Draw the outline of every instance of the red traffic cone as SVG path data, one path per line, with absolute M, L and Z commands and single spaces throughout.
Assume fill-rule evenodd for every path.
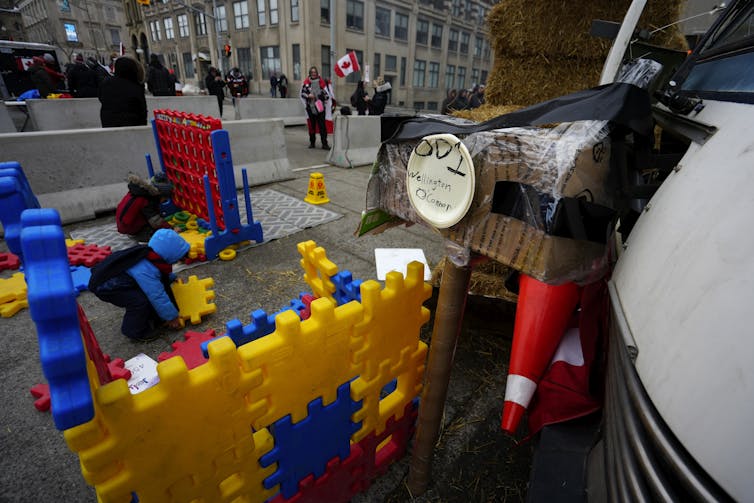
M 579 299 L 579 287 L 572 282 L 557 286 L 549 285 L 525 275 L 521 275 L 512 346 L 501 426 L 502 430 L 510 434 L 514 434 L 543 374 L 546 370 L 557 348 Z

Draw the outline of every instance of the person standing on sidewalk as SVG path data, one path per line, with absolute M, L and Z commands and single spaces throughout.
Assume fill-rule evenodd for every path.
M 147 87 L 153 96 L 175 96 L 175 80 L 171 76 L 168 70 L 162 64 L 156 54 L 151 54 L 150 61 L 147 73 Z
M 210 67 L 208 75 L 205 79 L 205 83 L 208 93 L 217 97 L 220 116 L 222 118 L 223 111 L 224 91 L 225 82 L 218 71 L 215 67 Z
M 143 84 L 144 78 L 143 67 L 131 58 L 123 56 L 116 60 L 114 66 L 115 75 L 104 80 L 99 89 L 99 100 L 101 104 L 100 116 L 102 127 L 117 127 L 147 125 L 147 108 Z
M 277 95 L 278 80 L 275 72 L 271 72 L 270 79 L 270 93 L 271 97 L 275 98 Z
M 327 141 L 327 113 L 330 109 L 332 101 L 332 88 L 329 82 L 321 77 L 316 67 L 312 66 L 309 70 L 309 75 L 303 82 L 300 97 L 305 107 L 308 119 L 307 122 L 310 143 L 309 148 L 315 148 L 316 133 L 319 132 L 323 149 L 329 150 L 330 147 Z

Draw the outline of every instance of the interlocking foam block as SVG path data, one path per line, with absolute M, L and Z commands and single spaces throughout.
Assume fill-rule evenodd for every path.
M 301 422 L 307 415 L 307 404 L 321 396 L 325 407 L 335 401 L 337 387 L 361 373 L 361 364 L 353 364 L 351 354 L 360 348 L 360 343 L 354 336 L 354 325 L 362 319 L 362 307 L 356 302 L 337 307 L 329 299 L 318 299 L 312 302 L 312 317 L 302 322 L 293 311 L 284 311 L 275 318 L 276 330 L 271 334 L 239 347 L 238 350 L 246 368 L 258 370 L 264 377 L 264 383 L 247 394 L 248 406 L 258 411 L 260 415 L 253 424 L 257 430 L 289 414 L 293 423 Z
M 324 248 L 318 247 L 314 241 L 308 241 L 297 244 L 298 251 L 302 257 L 300 264 L 304 271 L 304 279 L 311 289 L 315 297 L 320 298 L 326 298 L 335 302 L 333 295 L 335 291 L 335 286 L 330 278 L 338 272 L 337 266 L 327 258 Z
M 37 410 L 41 412 L 45 412 L 50 410 L 50 406 L 51 402 L 49 386 L 46 384 L 40 384 L 33 385 L 30 391 L 33 397 L 36 398 L 34 405 Z
M 98 379 L 98 384 L 105 384 L 119 378 L 130 379 L 130 371 L 124 368 L 124 363 L 121 359 L 117 359 L 112 363 L 109 355 L 104 354 L 94 334 L 90 324 L 81 306 L 77 305 L 79 325 L 89 361 L 94 369 L 94 372 Z M 123 364 L 119 366 L 118 361 L 123 362 Z
M 91 277 L 91 269 L 87 267 L 83 266 L 73 266 L 70 268 L 73 284 L 76 292 L 79 293 L 83 291 L 88 290 L 88 284 Z
M 399 417 L 394 416 L 389 418 L 386 422 L 384 430 L 378 434 L 372 432 L 359 442 L 365 454 L 364 476 L 367 483 L 385 473 L 390 465 L 404 456 L 408 448 L 409 442 L 415 431 L 416 421 L 418 414 L 418 397 L 406 404 Z
M 0 303 L 10 302 L 8 301 L 26 299 L 28 290 L 24 274 L 25 273 L 19 272 L 12 274 L 11 278 L 5 279 L 0 279 Z
M 15 300 L 1 304 L 0 305 L 0 317 L 8 318 L 13 316 L 23 309 L 30 307 L 27 299 L 21 299 L 19 300 Z
M 110 355 L 104 354 L 106 360 L 111 379 L 110 381 L 117 379 L 123 379 L 127 381 L 131 378 L 132 373 L 129 369 L 125 368 L 125 361 L 121 358 L 111 359 Z
M 301 294 L 301 301 L 304 306 L 304 309 L 300 311 L 300 318 L 303 320 L 307 320 L 311 315 L 311 304 L 315 298 L 312 294 Z
M 5 270 L 17 270 L 20 266 L 20 261 L 19 257 L 15 254 L 10 252 L 0 252 L 0 271 Z
M 275 422 L 270 428 L 276 445 L 271 451 L 260 458 L 260 464 L 265 467 L 277 462 L 279 468 L 263 482 L 268 489 L 280 484 L 282 496 L 290 499 L 298 490 L 298 482 L 310 473 L 319 478 L 324 474 L 329 460 L 336 456 L 346 460 L 350 454 L 350 435 L 359 429 L 360 425 L 351 423 L 351 414 L 360 408 L 360 404 L 350 401 L 350 383 L 345 383 L 337 388 L 337 399 L 328 406 L 323 406 L 321 397 L 314 400 L 308 404 L 308 416 L 300 422 L 293 423 L 289 415 Z
M 78 244 L 85 244 L 85 240 L 83 239 L 74 239 L 66 238 L 65 241 L 66 247 L 69 248 L 74 246 Z
M 192 369 L 206 362 L 208 357 L 203 354 L 202 348 L 210 341 L 216 340 L 215 335 L 215 330 L 209 329 L 203 332 L 188 331 L 183 335 L 183 339 L 170 344 L 174 351 L 160 353 L 157 360 L 160 362 L 173 357 L 178 356 L 182 357 L 187 367 Z
M 351 271 L 345 271 L 339 272 L 331 277 L 331 280 L 335 287 L 335 291 L 332 296 L 339 305 L 355 300 L 356 301 L 361 302 L 360 287 L 363 281 L 359 279 L 353 280 Z
M 111 246 L 106 246 L 100 247 L 93 244 L 76 244 L 73 246 L 68 248 L 68 257 L 71 265 L 83 265 L 87 267 L 92 267 L 106 258 L 111 254 Z
M 87 360 L 81 333 L 76 302 L 59 215 L 54 209 L 25 210 L 21 219 L 22 229 L 20 239 L 23 252 L 30 310 L 31 316 L 36 325 L 39 339 L 42 368 L 50 387 L 52 413 L 56 427 L 61 430 L 71 428 L 91 420 L 94 414 L 93 403 L 86 364 Z
M 190 247 L 189 256 L 192 259 L 197 259 L 199 256 L 206 255 L 204 244 L 207 234 L 198 232 L 197 230 L 192 229 L 181 232 L 180 236 L 189 243 Z
M 191 275 L 185 283 L 180 279 L 173 283 L 171 286 L 177 304 L 179 308 L 179 316 L 183 321 L 190 320 L 193 325 L 201 323 L 202 317 L 216 312 L 217 308 L 215 304 L 211 301 L 215 295 L 212 289 L 214 282 L 212 278 L 204 278 L 200 280 L 197 276 Z
M 363 407 L 354 417 L 354 421 L 363 421 L 363 429 L 354 436 L 355 441 L 362 439 L 368 432 L 375 430 L 378 435 L 389 417 L 402 414 L 406 404 L 420 393 L 423 381 L 427 346 L 417 338 L 421 328 L 429 319 L 429 310 L 421 305 L 431 297 L 432 287 L 423 281 L 423 263 L 413 262 L 408 265 L 406 278 L 394 271 L 387 274 L 384 290 L 380 288 L 380 284 L 372 279 L 361 284 L 362 305 L 364 309 L 364 320 L 353 329 L 362 340 L 363 347 L 355 356 L 355 361 L 364 365 L 363 371 L 352 384 L 352 397 L 355 401 L 363 400 Z M 397 390 L 380 400 L 382 388 L 397 377 Z
M 5 240 L 10 251 L 15 254 L 21 256 L 22 252 L 20 243 L 21 221 L 21 215 L 24 210 L 29 209 L 40 208 L 39 203 L 31 188 L 19 162 L 2 162 L 0 166 L 0 222 L 3 226 Z
M 69 447 L 79 454 L 82 471 L 87 482 L 95 486 L 100 501 L 129 501 L 133 491 L 142 502 L 176 502 L 181 501 L 230 502 L 234 501 L 263 502 L 277 492 L 277 486 L 266 490 L 261 483 L 276 470 L 276 466 L 261 467 L 257 460 L 273 448 L 273 439 L 267 427 L 254 432 L 250 426 L 254 412 L 244 405 L 246 395 L 263 381 L 260 374 L 246 371 L 231 340 L 223 339 L 210 346 L 210 359 L 190 372 L 182 358 L 170 358 L 157 364 L 160 383 L 138 394 L 132 396 L 125 381 L 117 380 L 102 386 L 91 380 L 95 391 L 95 420 L 68 430 L 64 434 Z

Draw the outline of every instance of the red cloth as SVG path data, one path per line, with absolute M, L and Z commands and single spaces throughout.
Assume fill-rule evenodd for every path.
M 585 416 L 600 409 L 603 403 L 604 381 L 604 362 L 602 357 L 606 352 L 608 308 L 607 282 L 602 280 L 583 287 L 580 296 L 580 310 L 571 327 L 565 334 L 549 368 L 538 385 L 536 392 L 528 409 L 528 420 L 529 436 L 533 435 L 546 425 L 558 423 Z

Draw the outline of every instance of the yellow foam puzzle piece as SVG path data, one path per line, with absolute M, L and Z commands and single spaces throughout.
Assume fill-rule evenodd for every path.
M 202 317 L 216 312 L 217 308 L 212 301 L 215 296 L 213 289 L 214 281 L 211 277 L 199 280 L 197 276 L 191 275 L 186 283 L 179 279 L 171 285 L 179 310 L 179 317 L 184 321 L 189 320 L 194 325 L 201 323 Z
M 16 300 L 23 300 L 27 298 L 27 285 L 25 279 L 24 273 L 20 272 L 12 274 L 11 278 L 4 279 L 0 279 L 0 304 L 1 304 Z
M 320 298 L 327 298 L 334 302 L 333 294 L 335 293 L 336 289 L 330 278 L 338 272 L 338 267 L 326 257 L 325 249 L 317 246 L 315 242 L 310 240 L 310 241 L 299 243 L 297 248 L 302 257 L 300 264 L 304 271 L 304 279 L 311 289 L 315 297 Z
M 0 317 L 7 318 L 11 317 L 21 310 L 29 307 L 28 300 L 26 299 L 22 299 L 18 300 L 15 300 L 1 304 L 0 305 Z
M 66 238 L 65 241 L 65 245 L 67 248 L 72 247 L 78 244 L 85 244 L 85 240 L 83 239 L 74 239 Z
M 211 235 L 211 232 L 205 233 L 201 233 L 196 230 L 190 229 L 180 233 L 181 237 L 188 242 L 190 246 L 189 257 L 193 259 L 198 257 L 198 255 L 205 255 L 205 240 L 207 236 Z

